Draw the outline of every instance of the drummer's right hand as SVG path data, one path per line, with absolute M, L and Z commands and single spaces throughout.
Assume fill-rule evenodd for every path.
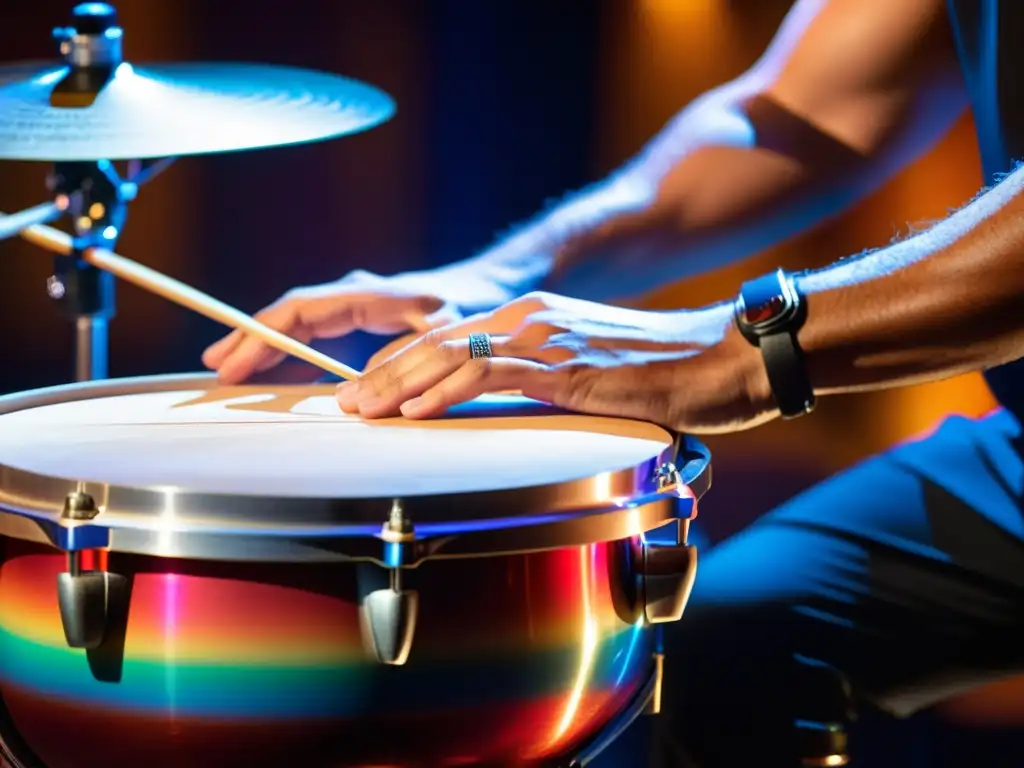
M 462 318 L 455 304 L 439 295 L 430 273 L 409 273 L 392 277 L 383 277 L 358 269 L 336 282 L 293 289 L 254 316 L 260 322 L 305 344 L 317 339 L 337 338 L 357 330 L 387 335 L 411 331 L 420 333 Z M 203 351 L 202 362 L 208 368 L 217 372 L 219 381 L 225 384 L 237 384 L 282 362 L 286 355 L 236 329 Z

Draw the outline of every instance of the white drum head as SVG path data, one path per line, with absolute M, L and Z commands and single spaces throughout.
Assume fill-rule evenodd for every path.
M 333 385 L 310 386 L 260 386 L 139 392 L 57 402 L 0 415 L 0 465 L 45 476 L 125 487 L 174 489 L 186 492 L 270 497 L 371 498 L 483 492 L 566 483 L 639 466 L 661 455 L 674 442 L 671 434 L 658 426 L 629 420 L 564 414 L 518 398 L 492 398 L 452 412 L 449 417 L 428 422 L 398 418 L 370 422 L 342 413 L 333 399 Z M 497 414 L 480 411 L 480 405 L 497 407 Z

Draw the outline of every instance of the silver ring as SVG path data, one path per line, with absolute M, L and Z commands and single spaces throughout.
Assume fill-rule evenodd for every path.
M 490 334 L 484 333 L 472 333 L 468 336 L 470 355 L 471 359 L 489 358 L 493 356 L 493 352 Z

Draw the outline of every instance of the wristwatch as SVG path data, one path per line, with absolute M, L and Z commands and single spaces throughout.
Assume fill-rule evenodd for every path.
M 812 412 L 816 400 L 807 370 L 803 351 L 796 337 L 806 318 L 806 305 L 791 275 L 780 269 L 774 272 L 744 283 L 735 302 L 735 317 L 739 330 L 750 343 L 760 348 L 772 394 L 783 418 L 794 418 Z

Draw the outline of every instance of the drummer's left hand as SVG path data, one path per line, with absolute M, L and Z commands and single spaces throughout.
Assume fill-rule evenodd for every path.
M 438 417 L 449 407 L 490 392 L 519 391 L 525 396 L 572 411 L 645 420 L 690 433 L 733 431 L 764 422 L 775 414 L 760 355 L 735 329 L 730 305 L 715 305 L 694 311 L 652 312 L 621 308 L 544 293 L 532 293 L 489 312 L 429 332 L 367 371 L 359 380 L 338 386 L 338 403 L 344 411 L 372 418 L 400 415 L 415 419 Z M 468 333 L 491 333 L 493 357 L 470 360 Z

